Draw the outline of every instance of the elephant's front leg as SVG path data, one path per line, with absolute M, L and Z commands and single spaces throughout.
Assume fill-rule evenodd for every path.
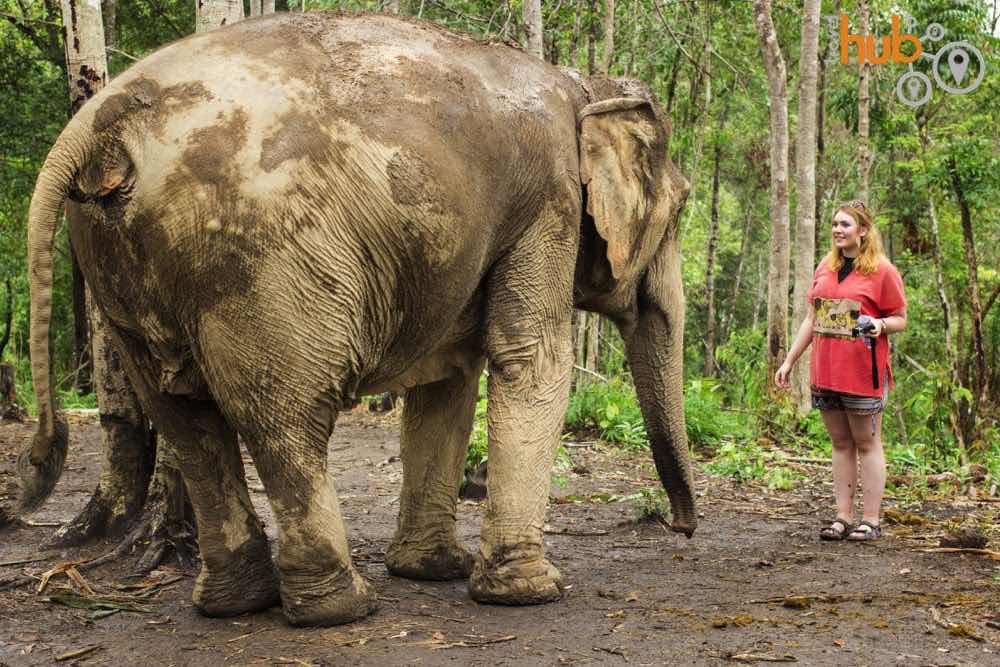
M 408 390 L 405 398 L 401 436 L 401 453 L 404 474 L 397 531 L 384 559 L 389 572 L 397 576 L 425 580 L 447 580 L 468 578 L 472 567 L 472 556 L 458 544 L 455 533 L 457 494 L 463 471 L 478 393 L 479 366 L 452 378 Z
M 544 557 L 543 530 L 549 495 L 551 471 L 567 404 L 572 359 L 570 338 L 571 302 L 571 274 L 576 247 L 573 235 L 569 248 L 563 238 L 528 239 L 502 262 L 491 281 L 487 343 L 490 366 L 488 389 L 489 465 L 487 513 L 482 530 L 481 548 L 470 579 L 469 594 L 479 602 L 519 605 L 554 601 L 562 596 L 561 575 Z

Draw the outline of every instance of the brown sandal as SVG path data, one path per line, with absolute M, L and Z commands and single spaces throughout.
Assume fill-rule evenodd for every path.
M 852 541 L 864 541 L 877 539 L 883 534 L 880 526 L 864 520 L 851 530 L 845 539 Z M 856 533 L 860 537 L 853 537 Z
M 820 539 L 830 541 L 837 541 L 844 540 L 849 533 L 853 531 L 850 523 L 840 518 L 836 518 L 827 526 L 820 531 Z M 839 524 L 843 530 L 838 530 L 834 527 Z

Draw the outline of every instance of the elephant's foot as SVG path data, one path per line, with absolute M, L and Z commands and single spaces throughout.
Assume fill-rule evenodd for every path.
M 279 582 L 266 540 L 261 539 L 251 546 L 234 553 L 223 568 L 213 568 L 203 567 L 196 581 L 192 596 L 195 607 L 204 615 L 212 617 L 223 617 L 264 610 L 280 603 Z
M 318 579 L 314 576 L 282 572 L 281 595 L 285 616 L 293 626 L 329 626 L 349 623 L 366 617 L 378 609 L 376 591 L 350 566 Z
M 430 546 L 394 540 L 386 553 L 385 564 L 390 574 L 410 579 L 436 581 L 444 581 L 468 578 L 472 571 L 474 559 L 472 555 L 452 539 Z
M 480 555 L 476 560 L 469 582 L 469 592 L 471 597 L 478 602 L 491 604 L 520 605 L 543 604 L 561 599 L 563 595 L 562 575 L 550 562 L 540 555 L 528 557 L 510 555 L 506 558 L 496 553 L 489 563 Z

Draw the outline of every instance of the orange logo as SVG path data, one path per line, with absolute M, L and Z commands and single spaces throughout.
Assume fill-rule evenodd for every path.
M 923 47 L 919 39 L 915 35 L 901 33 L 901 17 L 897 15 L 892 15 L 892 25 L 891 36 L 881 36 L 881 51 L 876 49 L 876 37 L 872 35 L 854 35 L 849 33 L 849 21 L 847 14 L 840 14 L 840 62 L 848 65 L 850 48 L 852 44 L 857 45 L 858 55 L 858 63 L 886 64 L 891 56 L 892 62 L 899 64 L 908 64 L 917 60 L 923 52 Z M 900 47 L 905 42 L 911 42 L 915 45 L 914 54 L 906 55 L 901 52 Z

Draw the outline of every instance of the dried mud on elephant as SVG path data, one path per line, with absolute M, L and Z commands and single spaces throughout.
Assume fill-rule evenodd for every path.
M 701 529 L 690 541 L 653 522 L 637 522 L 629 496 L 658 483 L 646 454 L 630 455 L 596 444 L 570 448 L 575 472 L 561 471 L 567 482 L 553 485 L 545 537 L 549 555 L 563 572 L 569 589 L 563 601 L 541 606 L 518 608 L 479 605 L 469 599 L 464 582 L 415 582 L 387 575 L 382 559 L 394 531 L 401 480 L 398 426 L 391 420 L 352 412 L 341 419 L 330 444 L 330 471 L 340 488 L 353 558 L 379 594 L 380 611 L 361 622 L 333 629 L 290 628 L 278 609 L 229 619 L 208 619 L 195 612 L 190 599 L 194 573 L 166 567 L 147 579 L 130 577 L 132 562 L 127 559 L 83 574 L 92 594 L 57 573 L 40 595 L 30 587 L 0 593 L 0 665 L 50 665 L 54 657 L 77 654 L 75 665 L 143 664 L 210 665 L 446 664 L 456 660 L 472 665 L 605 664 L 682 664 L 711 665 L 789 661 L 812 665 L 989 665 L 998 663 L 1000 598 L 996 562 L 979 555 L 921 553 L 918 548 L 937 544 L 936 518 L 955 511 L 987 513 L 987 503 L 922 508 L 931 523 L 922 527 L 892 527 L 887 538 L 871 544 L 821 543 L 816 537 L 830 493 L 823 469 L 793 492 L 773 494 L 698 475 Z M 57 522 L 70 520 L 84 503 L 99 474 L 100 429 L 94 418 L 80 418 L 73 426 L 67 470 L 48 505 L 27 525 L 4 533 L 0 542 L 0 578 L 47 571 L 59 563 L 100 555 L 115 545 L 96 545 L 87 551 L 39 552 Z M 0 423 L 0 491 L 7 490 L 19 444 L 34 431 L 30 423 Z M 470 549 L 476 546 L 484 506 L 466 501 L 459 505 L 458 539 Z M 246 457 L 253 501 L 273 539 L 274 523 L 255 472 Z M 64 606 L 75 598 L 83 608 Z

